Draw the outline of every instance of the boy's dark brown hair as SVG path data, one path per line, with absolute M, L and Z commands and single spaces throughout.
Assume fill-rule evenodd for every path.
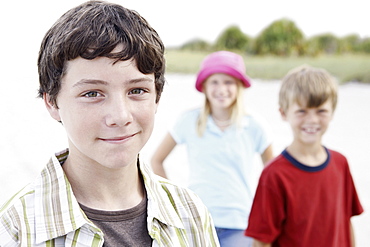
M 68 11 L 58 19 L 45 35 L 41 45 L 38 60 L 38 67 L 40 87 L 39 88 L 39 97 L 43 97 L 44 93 L 50 94 L 50 101 L 57 106 L 56 99 L 61 86 L 61 80 L 66 71 L 67 61 L 80 57 L 87 59 L 93 59 L 97 57 L 107 57 L 117 61 L 134 59 L 139 71 L 144 74 L 150 74 L 154 73 L 155 79 L 155 86 L 157 95 L 156 102 L 158 102 L 162 93 L 165 80 L 164 75 L 165 69 L 164 46 L 157 32 L 149 25 L 147 21 L 136 12 L 125 8 L 119 5 L 102 1 L 88 1 Z M 123 44 L 122 51 L 115 53 L 110 53 L 119 44 Z

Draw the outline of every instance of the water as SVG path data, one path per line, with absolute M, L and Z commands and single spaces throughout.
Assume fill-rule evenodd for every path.
M 41 99 L 36 99 L 37 79 L 36 68 L 32 68 L 32 73 L 18 72 L 7 73 L 3 79 L 3 93 L 0 99 L 0 153 L 1 157 L 0 174 L 0 204 L 37 176 L 52 154 L 65 148 L 67 144 L 65 134 L 61 125 L 52 119 L 48 114 Z M 370 102 L 370 85 L 349 83 L 339 87 L 339 101 L 335 116 L 324 138 L 324 144 L 329 148 L 334 149 L 342 153 L 348 158 L 353 176 L 365 213 L 352 219 L 355 231 L 357 246 L 364 247 L 369 246 L 370 240 L 370 192 L 370 157 L 369 153 L 370 143 L 370 116 L 369 112 Z M 152 153 L 178 115 L 185 110 L 199 106 L 204 102 L 203 94 L 197 92 L 193 86 L 195 75 L 168 75 L 164 92 L 157 113 L 155 127 L 151 138 L 141 153 L 143 160 L 148 163 Z M 289 125 L 281 120 L 278 110 L 277 97 L 279 86 L 279 81 L 268 81 L 254 80 L 252 87 L 246 90 L 245 99 L 248 110 L 258 115 L 269 123 L 275 140 L 274 145 L 276 155 L 292 141 Z M 185 147 L 179 146 L 171 154 L 168 158 L 165 165 L 168 170 L 171 179 L 183 185 L 187 183 L 187 170 Z M 256 182 L 258 177 L 259 169 L 256 173 Z

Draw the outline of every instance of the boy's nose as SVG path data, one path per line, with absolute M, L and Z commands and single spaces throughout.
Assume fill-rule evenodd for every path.
M 316 113 L 314 112 L 309 112 L 306 117 L 307 121 L 310 122 L 314 123 L 318 122 L 318 118 L 319 119 Z
M 129 101 L 123 97 L 116 97 L 115 99 L 111 99 L 108 104 L 106 109 L 104 110 L 106 111 L 105 116 L 105 121 L 107 126 L 123 126 L 127 125 L 132 122 L 133 118 Z

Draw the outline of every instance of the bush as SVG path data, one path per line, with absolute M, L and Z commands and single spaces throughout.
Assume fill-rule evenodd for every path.
M 241 31 L 239 27 L 235 26 L 231 26 L 222 32 L 216 41 L 215 47 L 219 50 L 239 50 L 246 51 L 250 42 L 250 38 Z
M 306 43 L 306 48 L 305 46 L 306 54 L 310 55 L 327 54 L 334 54 L 338 52 L 339 44 L 338 38 L 336 37 L 332 34 L 328 33 L 329 34 L 323 34 L 315 36 L 309 39 Z
M 361 39 L 357 34 L 348 35 L 342 38 L 338 38 L 332 34 L 328 33 L 314 36 L 305 40 L 303 33 L 296 27 L 295 23 L 287 19 L 282 19 L 273 22 L 266 28 L 254 39 L 243 33 L 238 26 L 230 26 L 223 31 L 216 40 L 214 44 L 212 44 L 200 39 L 191 40 L 179 48 L 182 50 L 206 52 L 209 53 L 218 50 L 228 50 L 243 54 L 256 55 L 262 55 L 293 56 L 298 55 L 317 56 L 323 54 L 333 55 L 334 54 L 365 53 L 370 54 L 370 38 Z
M 339 40 L 339 47 L 338 52 L 341 53 L 345 53 L 358 52 L 360 49 L 360 45 L 362 41 L 360 37 L 356 34 L 352 34 L 344 37 Z
M 195 39 L 188 42 L 181 46 L 181 50 L 199 51 L 210 51 L 212 46 L 207 42 L 203 40 L 199 39 Z
M 364 38 L 359 46 L 359 50 L 363 52 L 368 53 L 370 54 L 370 38 L 366 38 L 365 40 Z
M 274 22 L 269 26 L 265 29 L 262 32 L 256 39 L 255 44 L 255 50 L 256 54 L 264 55 L 265 54 L 271 54 L 275 55 L 284 56 L 295 54 L 300 55 L 303 53 L 303 49 L 304 37 L 301 31 L 296 27 L 295 23 L 287 19 L 282 19 Z

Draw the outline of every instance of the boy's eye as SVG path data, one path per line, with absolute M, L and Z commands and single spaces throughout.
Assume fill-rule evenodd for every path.
M 101 96 L 99 95 L 101 94 L 96 91 L 90 91 L 82 95 L 89 98 L 91 98 Z
M 141 94 L 145 92 L 143 89 L 139 88 L 136 88 L 132 90 L 131 89 L 130 94 Z

